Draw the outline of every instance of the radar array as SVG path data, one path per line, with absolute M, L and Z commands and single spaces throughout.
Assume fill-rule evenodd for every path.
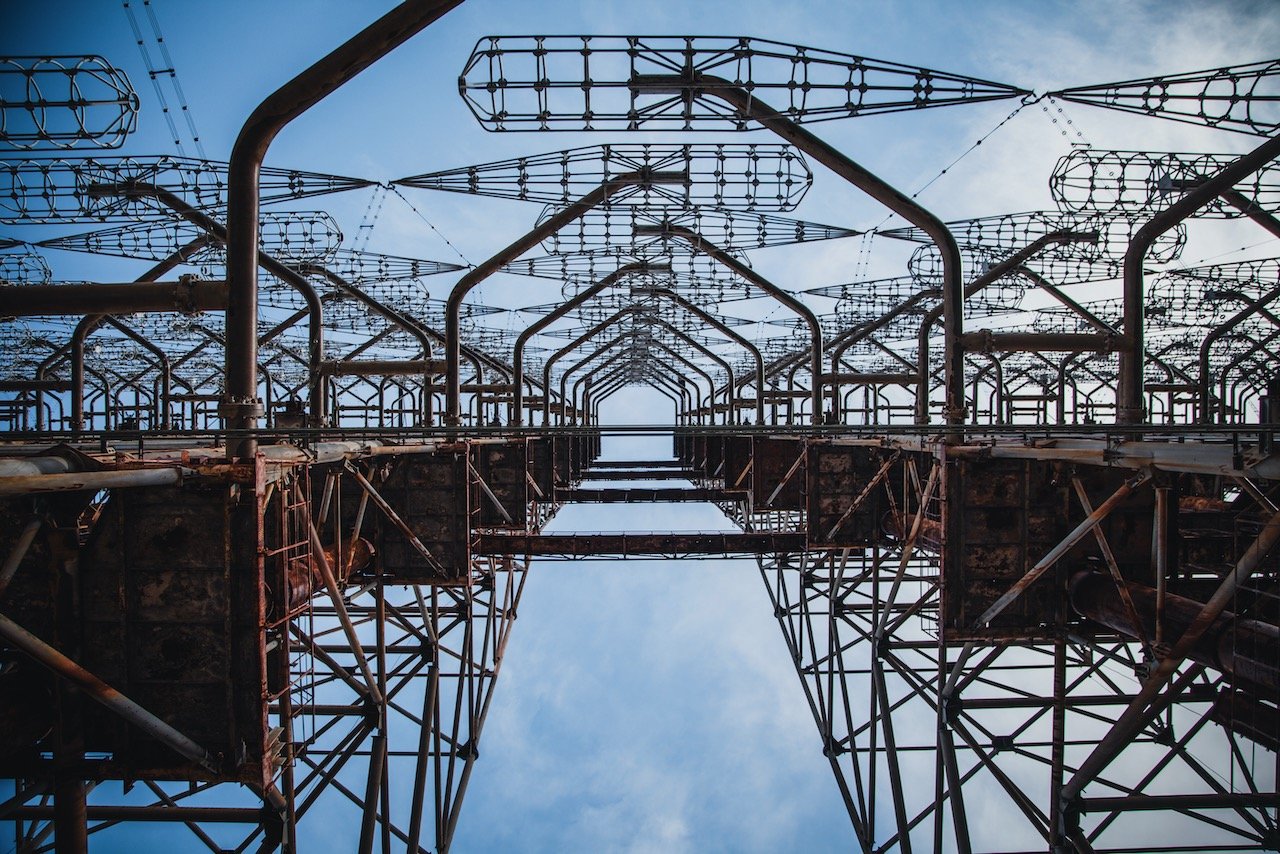
M 859 851 L 973 850 L 993 836 L 969 815 L 999 815 L 1009 846 L 1078 854 L 1104 850 L 1261 850 L 1276 847 L 1280 544 L 1280 264 L 1272 246 L 1246 260 L 1183 257 L 1203 223 L 1276 239 L 1279 60 L 1036 93 L 986 79 L 754 37 L 582 35 L 480 37 L 457 81 L 463 104 L 486 131 L 609 131 L 615 140 L 381 180 L 259 164 L 252 206 L 232 192 L 244 163 L 162 154 L 79 154 L 127 146 L 141 101 L 125 74 L 97 55 L 0 58 L 0 256 L 0 528 L 0 772 L 14 783 L 0 810 L 21 851 L 74 850 L 130 821 L 169 821 L 213 850 L 304 850 L 315 812 L 349 810 L 354 849 L 449 850 L 530 567 L 543 559 L 745 556 L 755 562 L 846 810 Z M 816 123 L 1012 100 L 1057 100 L 1264 138 L 1247 154 L 1072 148 L 1045 177 L 1053 208 L 942 219 L 807 129 Z M 494 255 L 466 266 L 367 249 L 387 197 L 403 190 L 510 200 L 529 233 L 491 239 Z M 542 528 L 564 504 L 711 501 L 735 526 L 731 533 L 549 535 Z M 604 463 L 602 404 L 640 384 L 672 401 L 672 459 Z M 797 218 L 814 183 L 837 178 L 908 224 L 870 229 Z M 347 45 L 363 66 L 439 14 L 403 5 Z M 247 343 L 231 321 L 247 298 L 228 258 L 256 251 L 260 271 Z M 762 131 L 776 142 L 625 142 L 630 133 Z M 88 254 L 98 269 L 132 269 L 105 282 L 67 281 L 63 262 Z M 594 483 L 682 479 L 693 488 L 595 487 Z M 358 226 L 337 198 L 358 192 L 371 194 Z M 331 91 L 343 82 L 319 64 L 299 78 Z M 855 253 L 873 248 L 890 259 L 872 271 Z M 247 397 L 233 387 L 240 361 L 253 376 Z

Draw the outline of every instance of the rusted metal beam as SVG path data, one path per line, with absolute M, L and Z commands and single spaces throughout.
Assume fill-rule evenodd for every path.
M 446 301 L 446 425 L 459 425 L 461 413 L 460 396 L 461 306 L 470 290 L 533 247 L 568 224 L 577 220 L 614 195 L 631 187 L 661 184 L 687 184 L 690 176 L 683 172 L 661 172 L 645 169 L 640 171 L 620 174 L 549 217 L 529 232 L 468 272 L 455 285 Z M 515 376 L 513 382 L 522 382 L 524 378 Z
M 1224 794 L 1213 793 L 1156 795 L 1148 794 L 1137 794 L 1125 796 L 1084 798 L 1079 800 L 1078 809 L 1081 813 L 1156 810 L 1175 810 L 1179 811 L 1212 809 L 1275 808 L 1280 802 L 1280 792 L 1229 792 Z
M 562 535 L 481 533 L 477 537 L 475 553 L 479 555 L 511 555 L 580 557 L 601 556 L 643 556 L 715 554 L 769 554 L 803 552 L 805 548 L 805 534 L 793 532 L 768 532 L 715 533 L 615 534 L 568 534 Z
M 385 360 L 327 360 L 320 363 L 320 373 L 324 376 L 397 376 L 438 374 L 443 372 L 444 364 L 442 360 L 423 359 L 411 360 Z
M 16 573 L 30 546 L 41 527 L 42 521 L 38 516 L 28 521 L 15 541 L 0 570 L 0 600 L 3 600 L 4 594 L 9 584 Z
M 1065 809 L 1072 808 L 1086 786 L 1096 778 L 1132 740 L 1135 734 L 1178 696 L 1173 689 L 1161 693 L 1202 636 L 1224 611 L 1239 589 L 1263 563 L 1280 541 L 1280 512 L 1270 517 L 1249 548 L 1175 644 L 1144 683 L 1132 702 L 1090 754 L 1080 765 L 1060 794 Z
M 48 316 L 118 314 L 138 312 L 165 312 L 188 313 L 225 310 L 228 302 L 228 285 L 226 281 L 184 279 L 174 282 L 158 282 L 0 287 L 0 316 Z
M 632 80 L 635 88 L 658 92 L 674 92 L 683 95 L 691 91 L 720 98 L 746 120 L 754 120 L 826 166 L 848 182 L 928 234 L 938 248 L 942 259 L 946 347 L 945 367 L 948 423 L 963 424 L 964 381 L 962 352 L 958 340 L 963 331 L 963 289 L 962 262 L 958 244 L 944 223 L 918 203 L 808 131 L 779 111 L 760 100 L 756 93 L 728 80 L 689 70 L 682 75 L 638 76 Z M 815 389 L 821 388 L 815 378 L 821 374 L 821 346 L 814 355 L 820 361 L 813 371 Z
M 654 488 L 633 488 L 569 489 L 555 491 L 555 498 L 558 502 L 569 503 L 664 503 L 687 502 L 711 502 L 728 500 L 723 490 L 709 489 Z
M 963 321 L 951 321 L 947 319 L 953 311 L 962 311 L 965 300 L 981 291 L 1002 277 L 1016 271 L 1026 261 L 1051 245 L 1080 241 L 1097 242 L 1097 234 L 1058 231 L 1043 235 L 987 270 L 965 286 L 960 280 L 958 248 L 956 262 L 956 283 L 944 282 L 944 302 L 927 312 L 922 320 L 917 339 L 917 372 L 919 383 L 916 393 L 916 423 L 922 424 L 928 423 L 929 394 L 929 344 L 933 323 L 943 317 L 948 355 L 947 362 L 948 406 L 961 406 L 961 419 L 947 423 L 963 423 L 964 387 L 963 375 L 958 380 L 950 373 L 954 369 L 962 375 L 964 355 L 963 331 L 958 324 Z M 956 388 L 958 396 L 953 403 L 950 399 L 952 383 Z M 959 300 L 953 305 L 951 301 L 953 294 Z M 944 277 L 946 274 L 946 255 L 944 254 Z M 948 323 L 955 325 L 954 332 L 948 327 Z
M 1129 343 L 1116 335 L 1108 333 L 1046 333 L 1024 332 L 996 332 L 986 329 L 963 334 L 960 341 L 967 352 L 989 353 L 1006 351 L 1013 352 L 1097 352 L 1102 353 L 1119 352 L 1129 347 Z
M 1162 619 L 1165 638 L 1181 638 L 1204 608 L 1203 604 L 1183 596 L 1160 591 L 1133 581 L 1125 582 L 1126 593 L 1136 613 L 1132 614 L 1115 600 L 1115 586 L 1109 577 L 1099 573 L 1085 571 L 1076 574 L 1070 581 L 1069 596 L 1073 608 L 1082 616 L 1131 638 L 1151 637 Z M 1202 633 L 1196 644 L 1188 649 L 1187 658 L 1266 689 L 1273 693 L 1280 689 L 1280 631 L 1273 625 L 1241 617 L 1225 609 Z
M 837 387 L 843 383 L 855 385 L 880 384 L 889 384 L 912 385 L 919 383 L 916 373 L 872 372 L 845 372 L 838 372 L 824 373 L 821 377 L 821 383 L 825 386 Z
M 381 703 L 383 698 L 378 683 L 370 667 L 354 625 L 351 620 L 313 519 L 308 516 L 308 530 L 311 546 L 313 564 L 319 573 L 354 656 L 362 673 L 371 699 L 376 703 Z
M 654 470 L 626 469 L 612 470 L 599 468 L 585 470 L 581 475 L 581 479 L 585 481 L 632 480 L 686 480 L 692 477 L 694 473 L 680 469 L 658 469 Z
M 117 471 L 85 472 L 23 476 L 0 477 L 0 496 L 58 492 L 175 485 L 182 482 L 183 470 L 177 467 L 166 467 Z
M 25 380 L 16 379 L 0 379 L 0 392 L 63 392 L 72 390 L 72 383 L 68 380 L 46 379 Z
M 194 822 L 255 824 L 263 819 L 264 808 L 242 807 L 176 807 L 157 805 L 131 806 L 123 805 L 89 805 L 86 810 L 88 820 L 117 823 L 138 821 L 147 822 Z M 25 820 L 47 820 L 53 818 L 56 807 L 45 805 L 28 805 L 15 807 L 9 817 Z
M 1145 258 L 1149 249 L 1159 237 L 1280 155 L 1280 135 L 1268 140 L 1209 177 L 1167 208 L 1154 216 L 1134 234 L 1125 252 L 1123 274 L 1123 330 L 1125 338 L 1138 346 L 1120 353 L 1116 405 L 1117 423 L 1128 424 L 1141 423 L 1145 417 L 1144 394 L 1144 340 Z
M 729 252 L 705 239 L 702 235 L 689 228 L 668 222 L 655 226 L 635 226 L 635 235 L 656 235 L 666 238 L 674 238 L 685 242 L 695 251 L 706 255 L 766 292 L 777 301 L 800 316 L 808 328 L 810 336 L 810 371 L 813 378 L 811 394 L 811 419 L 814 424 L 823 423 L 821 386 L 817 379 L 822 374 L 821 365 L 823 346 L 823 335 L 820 323 L 811 309 L 787 291 L 779 287 Z

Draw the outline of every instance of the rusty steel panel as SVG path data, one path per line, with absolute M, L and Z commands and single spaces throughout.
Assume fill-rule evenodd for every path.
M 563 436 L 554 436 L 549 439 L 551 445 L 555 486 L 559 488 L 571 486 L 573 480 L 570 457 L 571 437 Z
M 569 439 L 570 447 L 570 479 L 575 482 L 581 478 L 583 473 L 600 453 L 601 441 L 598 432 L 574 436 Z
M 749 491 L 751 487 L 750 468 L 752 457 L 751 436 L 725 436 L 723 445 L 724 463 L 722 477 L 726 491 L 743 492 Z
M 77 550 L 76 520 L 89 498 L 82 493 L 32 498 L 26 496 L 0 500 L 0 561 L 8 558 L 20 535 L 39 510 L 45 517 L 0 600 L 0 609 L 25 629 L 48 643 L 57 644 L 59 613 L 75 602 L 74 576 L 60 570 L 65 566 L 74 570 Z M 23 777 L 49 748 L 42 740 L 51 733 L 56 713 L 54 677 L 41 666 L 21 656 L 11 656 L 0 667 L 0 775 Z
M 545 438 L 531 438 L 529 442 L 529 449 L 527 459 L 527 471 L 545 500 L 551 501 L 555 486 L 555 473 L 553 455 L 553 440 Z
M 113 772 L 128 776 L 261 781 L 271 774 L 262 765 L 267 736 L 264 696 L 265 643 L 262 622 L 262 565 L 257 556 L 261 528 L 253 491 L 246 489 L 235 498 L 226 484 L 200 488 L 189 486 L 114 491 L 84 549 L 80 565 L 82 609 L 80 662 L 93 673 L 222 759 L 226 776 L 214 777 L 131 727 L 102 707 L 90 703 L 83 708 L 85 749 L 113 753 Z
M 395 461 L 385 482 L 378 488 L 383 497 L 432 555 L 430 561 L 416 549 L 402 531 L 381 513 L 376 515 L 375 544 L 383 562 L 383 570 L 400 582 L 465 585 L 470 577 L 470 527 L 471 487 L 467 464 L 467 450 L 464 444 L 454 448 L 430 454 L 405 455 Z
M 1015 639 L 1050 635 L 1065 613 L 1065 580 L 1070 575 L 1065 561 L 1037 581 L 986 627 L 975 627 L 976 619 L 1072 530 L 1084 516 L 1070 493 L 1070 480 L 1058 481 L 1056 467 L 1035 461 L 985 459 L 950 462 L 943 473 L 949 487 L 943 511 L 947 540 L 944 544 L 942 602 L 944 635 L 947 641 Z M 953 487 L 958 473 L 962 485 L 958 495 Z
M 948 484 L 944 521 L 947 539 L 943 553 L 943 627 L 946 640 L 992 640 L 1049 637 L 1069 619 L 1065 599 L 1065 583 L 1075 571 L 1092 566 L 1106 566 L 1094 533 L 1087 534 L 986 627 L 975 626 L 976 619 L 1076 528 L 1087 516 L 1076 495 L 1072 478 L 1079 478 L 1095 510 L 1128 479 L 1128 473 L 1116 469 L 1068 466 L 1047 461 L 971 459 L 948 464 L 945 477 L 953 484 L 952 471 L 962 474 L 962 491 Z M 1146 584 L 1152 583 L 1153 490 L 1143 487 L 1125 499 L 1099 524 L 1124 578 Z
M 1155 584 L 1152 553 L 1155 505 L 1155 491 L 1149 486 L 1137 490 L 1111 512 L 1098 528 L 1104 533 L 1124 578 L 1151 586 Z M 1087 490 L 1091 504 L 1096 508 L 1132 475 L 1121 470 L 1089 466 L 1076 468 L 1075 474 Z M 1089 559 L 1102 560 L 1094 536 L 1088 536 L 1064 559 L 1073 570 L 1082 568 Z M 1071 502 L 1071 528 L 1082 521 L 1085 515 L 1073 492 Z M 1170 532 L 1176 526 L 1178 502 L 1176 490 L 1169 503 Z M 1172 568 L 1176 560 L 1177 548 L 1170 550 Z
M 560 498 L 566 503 L 650 503 L 673 502 L 715 502 L 727 499 L 722 490 L 708 489 L 668 487 L 630 488 L 571 489 L 562 491 Z
M 695 451 L 695 456 L 691 463 L 700 467 L 703 478 L 710 480 L 722 478 L 725 459 L 726 436 L 707 436 L 701 437 L 702 443 Z
M 806 442 L 802 439 L 763 437 L 751 438 L 751 450 L 753 463 L 751 481 L 752 497 L 756 510 L 799 510 L 805 508 Z
M 683 462 L 688 466 L 695 465 L 702 455 L 702 451 L 706 442 L 706 436 L 691 434 L 678 430 L 673 432 L 673 454 L 674 458 Z
M 807 527 L 810 546 L 816 548 L 867 547 L 882 537 L 882 518 L 890 511 L 886 495 L 886 483 L 891 487 L 902 482 L 904 463 L 900 461 L 893 464 L 880 483 L 867 490 L 891 452 L 876 448 L 813 443 L 808 448 L 807 472 L 808 476 Z M 861 495 L 861 502 L 854 506 Z
M 471 442 L 469 451 L 474 472 L 492 494 L 492 498 L 478 485 L 471 493 L 474 523 L 478 527 L 510 528 L 522 530 L 527 526 L 527 511 L 531 495 L 527 474 L 529 462 L 529 439 L 514 438 L 497 441 Z M 510 518 L 505 517 L 494 503 L 495 498 Z

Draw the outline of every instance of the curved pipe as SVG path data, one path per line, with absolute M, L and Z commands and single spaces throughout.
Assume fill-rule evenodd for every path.
M 161 428 L 167 430 L 170 426 L 169 412 L 171 396 L 172 366 L 167 355 L 149 340 L 111 315 L 85 316 L 74 330 L 71 342 L 72 389 L 71 394 L 71 413 L 73 430 L 83 429 L 85 378 L 85 349 L 88 336 L 105 323 L 113 326 L 154 355 L 159 360 L 161 385 Z
M 662 393 L 664 388 L 678 395 L 679 399 L 671 398 L 676 404 L 678 421 L 682 418 L 687 421 L 694 404 L 693 399 L 686 388 L 691 385 L 697 394 L 697 385 L 676 371 L 671 376 L 680 381 L 677 383 L 667 376 L 646 372 L 646 380 L 650 387 Z M 598 424 L 598 411 L 600 403 L 633 382 L 621 376 L 609 385 L 607 379 L 600 384 L 606 388 L 603 392 L 593 391 L 591 405 L 595 412 L 595 420 Z M 621 365 L 614 373 L 619 373 L 627 368 Z M 683 413 L 679 411 L 682 404 L 684 408 Z
M 764 422 L 764 404 L 762 392 L 765 384 L 765 369 L 762 355 L 757 347 L 720 320 L 694 303 L 678 294 L 673 290 L 665 288 L 644 289 L 644 292 L 669 299 L 694 314 L 748 351 L 752 356 L 756 366 L 756 411 L 758 424 Z M 737 417 L 736 411 L 730 410 L 731 421 L 735 421 Z M 739 384 L 746 382 L 744 378 L 739 380 Z
M 831 355 L 831 370 L 834 376 L 830 384 L 833 401 L 838 401 L 840 396 L 840 381 L 838 377 L 840 370 L 840 362 L 844 354 L 849 348 L 872 335 L 877 331 L 925 300 L 936 298 L 942 294 L 939 289 L 926 289 L 916 293 L 880 317 L 868 321 L 841 335 L 833 342 L 834 348 Z
M 715 395 L 715 383 L 710 374 L 698 365 L 659 339 L 654 339 L 653 344 L 659 347 L 676 360 L 684 365 L 708 382 L 708 392 L 706 398 L 709 411 Z M 698 396 L 694 406 L 690 413 L 691 417 L 697 417 L 697 410 L 701 409 L 702 405 L 701 387 L 695 383 L 693 384 Z
M 309 351 L 308 382 L 309 405 L 313 424 L 320 424 L 326 407 L 323 395 L 323 386 L 319 373 L 319 365 L 323 358 L 323 314 L 320 298 L 312 285 L 302 274 L 260 250 L 256 253 L 254 271 L 255 304 L 254 315 L 253 365 L 256 371 L 257 349 L 256 324 L 256 274 L 258 265 L 289 284 L 304 300 L 309 321 L 308 347 Z M 229 365 L 231 360 L 232 338 L 231 306 L 234 300 L 234 286 L 230 285 L 231 257 L 228 228 L 173 193 L 157 186 L 136 181 L 126 181 L 117 185 L 95 185 L 88 190 L 90 195 L 121 195 L 153 198 L 202 230 L 215 241 L 227 246 L 228 298 L 226 327 L 228 331 L 225 357 Z M 230 428 L 230 420 L 239 410 L 234 402 L 229 408 L 225 402 L 221 408 Z M 262 414 L 262 405 L 255 404 L 258 411 L 248 429 L 256 425 L 256 418 Z M 250 396 L 256 401 L 256 372 Z M 256 202 L 255 203 L 255 247 L 257 239 Z
M 607 181 L 547 219 L 523 236 L 462 276 L 451 291 L 446 304 L 446 425 L 455 426 L 460 422 L 460 315 L 463 301 L 470 290 L 533 247 L 568 224 L 575 221 L 622 190 L 635 186 L 650 186 L 656 184 L 688 184 L 687 173 L 660 172 L 644 169 L 635 172 L 623 173 Z M 514 377 L 517 386 L 522 378 Z
M 227 332 L 224 415 L 230 431 L 253 430 L 263 409 L 257 400 L 257 258 L 259 235 L 259 172 L 271 142 L 287 124 L 390 51 L 455 7 L 462 0 L 406 0 L 271 94 L 255 108 L 240 131 L 232 150 L 228 170 L 227 274 L 230 287 L 226 322 Z M 227 453 L 231 459 L 254 456 L 257 446 L 256 437 L 228 438 Z
M 934 241 L 942 257 L 945 330 L 946 419 L 948 424 L 962 424 L 964 420 L 964 393 L 963 360 L 960 337 L 963 332 L 963 280 L 961 255 L 955 238 L 941 220 L 916 202 L 756 97 L 754 93 L 725 79 L 690 72 L 687 76 L 638 76 L 631 81 L 633 88 L 676 83 L 678 92 L 687 96 L 691 87 L 702 94 L 716 97 L 728 104 L 745 120 L 753 120 L 772 131 L 923 231 Z M 814 388 L 821 394 L 819 349 L 819 363 L 814 370 Z M 814 417 L 821 418 L 821 400 L 814 405 Z
M 1219 423 L 1226 423 L 1228 392 L 1228 381 L 1231 374 L 1238 367 L 1254 357 L 1260 350 L 1270 355 L 1275 351 L 1270 349 L 1280 335 L 1280 322 L 1277 322 L 1277 329 L 1273 331 L 1261 341 L 1252 342 L 1250 347 L 1226 365 L 1220 373 L 1219 379 L 1220 399 L 1223 405 L 1219 418 Z M 1243 406 L 1236 406 L 1230 407 L 1238 414 L 1243 412 Z M 1265 385 L 1265 376 L 1262 383 Z
M 629 306 L 620 310 L 610 317 L 594 325 L 581 335 L 549 357 L 544 364 L 542 373 L 544 389 L 550 391 L 550 375 L 552 366 L 563 357 L 605 329 L 613 325 L 626 316 L 640 311 L 639 306 Z M 563 424 L 567 376 L 579 367 L 605 352 L 608 348 L 622 341 L 626 333 L 624 332 L 602 345 L 590 354 L 571 366 L 562 373 L 559 383 L 559 395 L 561 411 L 560 420 Z M 543 422 L 546 427 L 551 423 L 549 394 L 544 396 L 543 409 Z
M 1280 287 L 1276 287 L 1256 299 L 1247 302 L 1246 307 L 1210 331 L 1202 342 L 1198 354 L 1199 375 L 1198 380 L 1199 418 L 1200 423 L 1212 423 L 1214 419 L 1214 407 L 1211 401 L 1210 350 L 1215 343 L 1254 314 L 1261 314 L 1274 324 L 1280 327 L 1280 320 L 1264 307 L 1280 296 Z
M 701 400 L 700 387 L 681 372 L 675 370 L 673 365 L 667 364 L 670 375 L 653 374 L 646 377 L 650 384 L 662 382 L 671 387 L 673 379 L 679 381 L 677 389 L 685 403 L 685 418 Z M 614 355 L 592 371 L 596 378 L 592 387 L 603 386 L 612 379 L 618 378 L 618 388 L 628 385 L 631 381 L 623 374 L 632 368 L 629 364 L 619 364 L 607 373 L 599 373 L 607 366 L 611 365 L 626 356 L 627 352 L 623 351 Z M 670 349 L 664 346 L 664 349 L 678 360 L 686 363 L 696 372 L 701 373 L 710 384 L 710 379 L 706 374 Z M 691 396 L 685 386 L 690 386 L 694 389 Z M 613 389 L 603 396 L 606 397 L 618 389 Z M 584 397 L 584 406 L 588 406 Z
M 1057 231 L 1042 236 L 993 266 L 962 289 L 959 311 L 963 312 L 963 302 L 1004 276 L 1018 269 L 1029 259 L 1051 245 L 1075 242 L 1098 242 L 1098 232 L 1082 233 L 1067 231 Z M 929 352 L 929 341 L 934 323 L 949 310 L 944 299 L 943 305 L 935 307 L 925 314 L 918 334 L 916 424 L 927 424 L 929 420 L 929 393 L 930 389 Z M 958 367 L 961 376 L 960 383 L 963 390 L 963 361 L 964 349 L 958 338 L 956 344 L 959 351 L 960 363 Z
M 696 349 L 709 359 L 718 363 L 726 371 L 727 381 L 725 388 L 726 397 L 732 404 L 733 398 L 734 373 L 727 361 L 688 335 L 661 318 L 646 317 L 652 325 L 656 325 L 665 329 L 673 335 Z M 655 344 L 662 347 L 674 357 L 702 375 L 709 382 L 708 407 L 713 404 L 716 391 L 715 385 L 709 374 L 661 341 L 655 340 Z M 638 307 L 633 306 L 622 310 L 599 327 L 604 328 L 629 313 L 642 313 Z M 549 366 L 544 368 L 544 376 L 549 377 Z M 714 411 L 709 409 L 709 417 L 714 419 Z
M 652 318 L 651 322 L 665 329 L 678 338 L 696 349 L 709 359 L 719 364 L 726 373 L 727 380 L 724 388 L 730 414 L 734 409 L 734 403 L 736 399 L 734 376 L 731 365 L 725 359 L 673 325 L 660 318 Z M 708 423 L 714 423 L 714 408 L 715 386 L 709 374 L 704 374 L 711 384 L 711 389 L 708 399 Z M 666 347 L 665 343 L 658 341 L 660 345 Z M 685 361 L 684 357 L 680 355 L 681 360 Z
M 618 352 L 598 365 L 594 366 L 574 383 L 571 392 L 574 408 L 582 412 L 583 424 L 590 422 L 590 415 L 588 399 L 591 389 L 597 385 L 597 379 L 600 371 L 617 361 L 623 354 Z M 578 403 L 578 393 L 580 385 L 583 391 L 581 408 Z M 621 338 L 611 341 L 609 346 L 614 346 Z M 582 360 L 575 368 L 582 364 L 588 360 Z
M 644 263 L 634 263 L 624 265 L 582 291 L 522 331 L 514 344 L 512 359 L 513 376 L 523 380 L 523 358 L 525 345 L 533 336 L 575 308 L 581 305 L 630 274 L 651 270 L 650 266 Z M 514 385 L 512 423 L 518 425 L 523 422 L 523 382 L 516 381 Z M 549 393 L 549 388 L 544 387 L 544 392 Z
M 1158 238 L 1239 182 L 1280 155 L 1280 135 L 1276 135 L 1226 166 L 1190 190 L 1177 201 L 1145 223 L 1133 236 L 1124 256 L 1123 285 L 1124 336 L 1130 341 L 1142 344 L 1144 333 L 1144 263 L 1147 252 Z M 1119 353 L 1119 368 L 1116 417 L 1119 424 L 1140 424 L 1144 418 L 1144 352 L 1140 345 Z
M 322 277 L 335 287 L 351 296 L 417 340 L 423 349 L 424 362 L 428 364 L 433 355 L 431 341 L 425 329 L 414 319 L 381 302 L 370 296 L 361 289 L 327 268 L 318 264 L 302 263 L 293 268 L 303 275 L 317 275 Z M 423 381 L 424 385 L 423 400 L 421 411 L 424 426 L 430 426 L 432 416 L 430 405 L 431 370 L 428 366 L 424 371 Z
M 590 354 L 580 359 L 562 372 L 559 383 L 560 395 L 562 405 L 561 418 L 561 424 L 566 419 L 562 408 L 566 401 L 565 395 L 568 377 L 582 367 L 623 341 L 626 333 L 622 333 L 609 341 L 601 345 Z M 576 406 L 578 387 L 588 375 L 584 375 L 584 377 L 575 382 L 571 392 L 572 398 Z
M 772 296 L 778 301 L 799 315 L 809 327 L 811 341 L 810 368 L 812 373 L 813 423 L 820 424 L 822 419 L 822 387 L 820 382 L 823 347 L 823 335 L 819 321 L 810 308 L 786 291 L 774 284 L 721 248 L 707 241 L 698 233 L 686 227 L 665 222 L 657 226 L 638 226 L 634 228 L 635 235 L 652 235 L 683 240 L 696 251 L 707 255 Z
M 672 386 L 656 381 L 657 377 L 651 377 L 649 387 L 673 403 L 674 413 L 678 419 L 680 416 L 681 405 L 688 406 L 688 395 L 681 389 L 675 390 L 680 392 L 679 396 L 672 390 Z M 601 404 L 616 393 L 626 387 L 629 383 L 624 380 L 619 380 L 603 391 L 593 395 L 592 406 L 595 412 L 595 423 L 599 420 L 598 412 Z

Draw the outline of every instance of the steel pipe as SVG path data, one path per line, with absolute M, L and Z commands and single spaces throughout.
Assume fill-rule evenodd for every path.
M 1242 180 L 1280 155 L 1280 136 L 1275 136 L 1221 169 L 1143 225 L 1133 236 L 1125 252 L 1123 274 L 1123 331 L 1126 339 L 1137 344 L 1132 350 L 1120 353 L 1116 416 L 1118 424 L 1140 424 L 1145 418 L 1143 349 L 1145 272 L 1143 267 L 1148 250 L 1158 238 Z
M 463 275 L 451 291 L 446 304 L 446 425 L 457 426 L 461 417 L 459 368 L 461 347 L 461 306 L 467 294 L 480 283 L 566 225 L 577 220 L 619 192 L 634 186 L 649 186 L 657 184 L 687 184 L 689 179 L 686 173 L 643 170 L 618 175 L 545 220 L 528 233 Z M 522 383 L 523 377 L 513 377 L 513 381 Z
M 274 92 L 256 107 L 239 133 L 232 150 L 228 170 L 227 272 L 230 288 L 227 308 L 226 391 L 225 414 L 228 429 L 236 431 L 254 430 L 261 409 L 257 397 L 257 329 L 258 309 L 259 173 L 267 151 L 275 136 L 290 122 L 376 61 L 462 2 L 458 0 L 406 0 Z M 227 443 L 228 458 L 247 458 L 256 454 L 257 438 L 245 436 Z

